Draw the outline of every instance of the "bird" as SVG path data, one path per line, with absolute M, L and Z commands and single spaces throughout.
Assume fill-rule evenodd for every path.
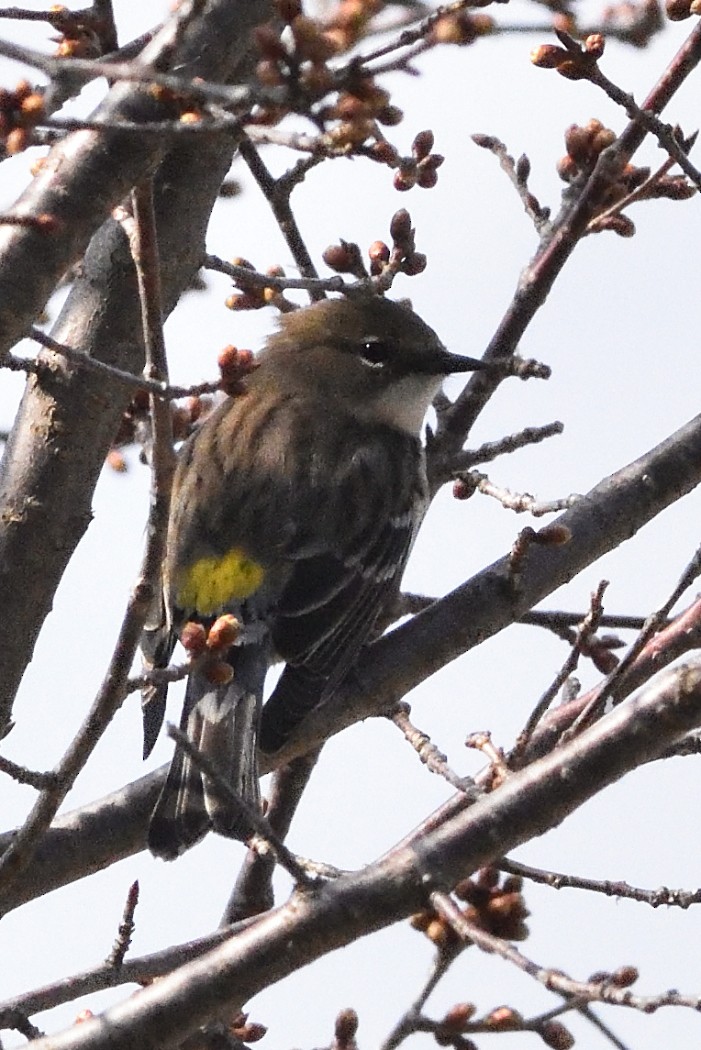
M 207 629 L 223 614 L 235 617 L 238 634 L 224 655 L 231 672 L 218 681 L 194 660 L 189 674 L 180 726 L 197 750 L 211 761 L 233 792 L 251 807 L 260 808 L 257 751 L 277 752 L 312 709 L 329 698 L 350 672 L 361 650 L 371 641 L 389 601 L 393 600 L 429 499 L 422 435 L 425 414 L 446 375 L 480 369 L 483 362 L 449 352 L 436 334 L 408 305 L 375 294 L 322 300 L 280 315 L 278 330 L 269 336 L 237 394 L 215 408 L 181 446 L 175 473 L 160 596 L 141 643 L 147 668 L 167 666 L 184 624 L 195 623 Z M 252 831 L 244 812 L 178 746 L 150 821 L 147 844 L 154 855 L 173 860 L 211 830 L 245 841 Z M 167 685 L 151 685 L 143 695 L 144 755 L 150 754 L 164 718 Z M 270 665 L 284 661 L 283 671 L 261 714 L 264 683 Z

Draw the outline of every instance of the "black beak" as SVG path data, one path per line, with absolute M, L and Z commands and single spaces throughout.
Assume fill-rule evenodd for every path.
M 474 358 L 458 355 L 441 348 L 435 354 L 431 362 L 433 375 L 446 375 L 484 370 L 490 367 L 489 363 Z

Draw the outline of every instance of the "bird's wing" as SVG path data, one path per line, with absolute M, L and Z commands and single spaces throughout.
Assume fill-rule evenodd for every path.
M 294 571 L 282 594 L 277 608 L 273 637 L 276 652 L 293 666 L 303 666 L 323 678 L 340 678 L 354 655 L 372 631 L 381 606 L 405 566 L 415 531 L 414 515 L 408 510 L 386 521 L 365 551 L 348 558 L 331 551 L 310 557 L 296 563 Z
M 407 560 L 420 519 L 416 506 L 409 498 L 404 509 L 385 519 L 368 546 L 345 558 L 331 550 L 299 561 L 280 599 L 273 631 L 274 648 L 288 664 L 263 712 L 259 745 L 265 751 L 275 751 L 282 745 L 306 714 L 334 690 L 350 670 L 360 650 L 370 639 L 385 602 L 395 591 Z

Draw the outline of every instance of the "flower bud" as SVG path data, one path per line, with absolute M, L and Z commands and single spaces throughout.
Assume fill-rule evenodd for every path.
M 569 52 L 562 48 L 555 45 L 547 44 L 542 44 L 532 49 L 530 53 L 530 60 L 532 64 L 539 68 L 559 68 L 560 65 L 569 58 Z
M 600 58 L 603 55 L 605 46 L 605 38 L 603 34 L 599 33 L 593 33 L 588 36 L 584 43 L 585 48 L 588 54 L 592 55 L 596 59 Z
M 543 1023 L 539 1031 L 539 1034 L 545 1045 L 553 1050 L 570 1050 L 575 1044 L 574 1038 L 567 1028 L 560 1022 L 556 1020 L 550 1020 Z
M 412 153 L 417 160 L 422 160 L 430 154 L 434 144 L 434 133 L 430 130 L 425 130 L 420 132 L 416 135 L 412 144 Z
M 394 243 L 401 244 L 409 240 L 412 234 L 411 219 L 409 212 L 405 209 L 399 209 L 393 216 L 390 225 L 390 234 Z

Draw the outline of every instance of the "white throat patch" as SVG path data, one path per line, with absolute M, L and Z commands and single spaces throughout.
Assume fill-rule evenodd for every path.
M 383 422 L 414 437 L 419 437 L 426 414 L 443 381 L 441 377 L 413 374 L 394 383 L 384 393 L 372 399 L 372 418 Z

